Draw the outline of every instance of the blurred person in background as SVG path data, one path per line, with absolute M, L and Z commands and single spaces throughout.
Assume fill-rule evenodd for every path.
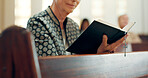
M 84 18 L 81 23 L 80 27 L 80 31 L 81 33 L 87 29 L 89 25 L 89 20 L 86 18 Z
M 132 32 L 129 32 L 128 35 L 128 37 L 126 41 L 129 43 L 141 43 L 142 41 L 138 35 Z M 119 26 L 121 29 L 125 27 L 128 23 L 129 22 L 129 18 L 127 14 L 126 14 L 119 16 L 118 21 Z
M 126 40 L 127 47 L 125 50 L 124 46 L 125 48 L 125 42 L 124 42 L 114 51 L 119 52 L 126 52 L 124 51 L 128 52 L 132 52 L 132 45 L 130 44 L 135 43 L 141 43 L 142 42 L 140 38 L 137 34 L 130 32 L 128 32 L 128 38 Z M 118 17 L 118 23 L 120 28 L 123 29 L 129 22 L 129 18 L 127 14 L 125 14 Z

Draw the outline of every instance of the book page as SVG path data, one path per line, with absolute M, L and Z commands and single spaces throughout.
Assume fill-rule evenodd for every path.
M 107 25 L 118 29 L 123 31 L 125 30 L 123 30 L 119 27 L 110 23 L 104 21 L 100 19 L 95 20 L 97 21 Z
M 136 22 L 131 22 L 129 23 L 122 29 L 119 27 L 110 23 L 104 21 L 100 19 L 97 19 L 99 20 L 95 20 L 97 21 L 107 25 L 121 30 L 126 32 L 130 32 L 128 31 L 134 26 Z
M 130 29 L 134 26 L 136 22 L 131 22 L 122 29 L 128 33 Z

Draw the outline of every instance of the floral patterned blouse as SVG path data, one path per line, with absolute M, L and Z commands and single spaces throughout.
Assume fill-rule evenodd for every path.
M 27 25 L 27 30 L 28 28 L 30 32 L 31 31 L 34 37 L 35 44 L 37 53 L 38 53 L 38 56 L 51 56 L 66 55 L 65 46 L 63 42 L 63 38 L 62 33 L 60 26 L 60 24 L 57 18 L 52 11 L 50 7 L 50 5 L 47 9 L 39 13 L 34 15 L 34 16 L 30 18 Z M 79 27 L 77 23 L 76 23 L 71 19 L 67 17 L 64 22 L 64 25 L 65 29 L 64 27 L 67 42 L 69 46 L 77 39 L 80 33 L 79 31 Z

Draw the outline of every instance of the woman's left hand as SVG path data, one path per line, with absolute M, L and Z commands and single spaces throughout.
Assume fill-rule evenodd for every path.
M 113 43 L 108 45 L 107 42 L 108 38 L 107 35 L 103 35 L 102 43 L 101 44 L 98 48 L 97 53 L 98 54 L 110 53 L 113 52 L 116 47 L 122 44 L 122 43 L 125 39 L 124 38 L 128 36 L 126 35 L 117 41 Z

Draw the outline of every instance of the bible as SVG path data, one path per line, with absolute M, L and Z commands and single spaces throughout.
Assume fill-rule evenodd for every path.
M 129 24 L 122 29 L 118 28 L 117 27 L 117 26 L 112 25 L 103 21 L 99 20 L 98 21 L 94 20 L 86 30 L 74 41 L 74 43 L 67 48 L 66 51 L 73 53 L 80 54 L 96 54 L 97 52 L 98 47 L 100 46 L 102 42 L 103 34 L 107 35 L 108 39 L 107 43 L 110 44 L 115 42 L 127 34 L 127 33 L 132 27 L 135 23 L 135 22 L 130 25 Z

